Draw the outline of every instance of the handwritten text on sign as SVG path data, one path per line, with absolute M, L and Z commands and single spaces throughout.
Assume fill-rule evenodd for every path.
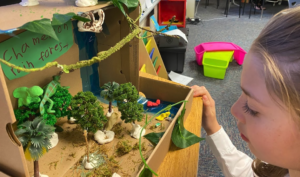
M 72 22 L 70 21 L 63 25 L 53 26 L 53 28 L 57 35 L 60 41 L 57 41 L 48 36 L 27 31 L 20 34 L 5 41 L 0 44 L 0 58 L 2 58 L 9 62 L 21 67 L 29 69 L 30 68 L 37 68 L 42 67 L 46 65 L 46 63 L 51 62 L 58 58 L 70 49 L 73 44 Z M 30 73 L 20 71 L 7 66 L 7 65 L 1 63 L 2 68 L 7 78 L 12 80 L 26 75 Z

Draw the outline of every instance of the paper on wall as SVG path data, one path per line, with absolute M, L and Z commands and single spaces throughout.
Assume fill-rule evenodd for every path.
M 165 34 L 172 35 L 176 35 L 182 37 L 187 43 L 188 41 L 186 36 L 181 30 L 177 29 L 176 29 L 163 33 Z
M 146 2 L 146 6 L 147 8 L 151 8 L 152 7 L 152 3 L 151 0 L 145 0 Z
M 186 85 L 193 80 L 193 78 L 179 74 L 172 71 L 169 73 L 169 75 L 170 79 L 175 82 L 185 85 Z

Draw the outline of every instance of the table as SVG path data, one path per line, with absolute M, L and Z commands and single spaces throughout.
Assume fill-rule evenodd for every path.
M 187 148 L 183 149 L 178 148 L 172 143 L 170 147 L 169 151 L 163 161 L 159 168 L 158 173 L 157 171 L 159 177 L 197 177 L 198 167 L 199 153 L 200 143 L 195 144 Z M 193 98 L 193 102 L 192 107 L 190 113 L 185 122 L 184 125 L 187 130 L 195 134 L 195 135 L 200 136 L 201 134 L 202 110 L 203 101 L 201 97 Z M 151 78 L 166 82 L 171 82 L 171 83 L 180 85 L 180 84 L 146 73 L 140 72 L 140 75 Z

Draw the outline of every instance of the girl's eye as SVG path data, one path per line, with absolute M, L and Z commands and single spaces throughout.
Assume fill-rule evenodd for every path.
M 257 116 L 258 112 L 254 111 L 255 110 L 250 109 L 247 102 L 246 101 L 243 107 L 244 111 L 244 112 L 250 114 L 252 116 Z

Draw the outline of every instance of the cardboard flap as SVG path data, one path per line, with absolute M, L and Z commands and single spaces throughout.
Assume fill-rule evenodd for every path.
M 0 128 L 1 149 L 0 152 L 0 171 L 1 171 L 8 175 L 14 176 L 18 176 L 22 177 L 28 175 L 28 171 L 23 153 L 23 149 L 19 141 L 14 138 L 16 138 L 12 130 L 12 124 L 16 121 L 13 110 L 12 105 L 9 103 L 11 102 L 3 73 L 0 65 L 0 113 L 1 111 Z
M 0 177 L 11 177 L 7 175 L 0 171 Z
M 98 5 L 89 7 L 77 7 L 75 4 L 75 0 L 74 1 L 58 0 L 39 0 L 39 5 L 35 6 L 25 7 L 18 4 L 11 5 L 5 6 L 0 7 L 0 16 L 3 18 L 0 18 L 0 28 L 1 30 L 5 30 L 19 27 L 28 22 L 41 19 L 44 18 L 52 19 L 54 13 L 67 14 L 65 13 L 73 12 L 76 14 L 79 12 L 85 12 L 102 8 L 103 8 L 108 6 L 112 4 L 109 2 L 99 2 Z

